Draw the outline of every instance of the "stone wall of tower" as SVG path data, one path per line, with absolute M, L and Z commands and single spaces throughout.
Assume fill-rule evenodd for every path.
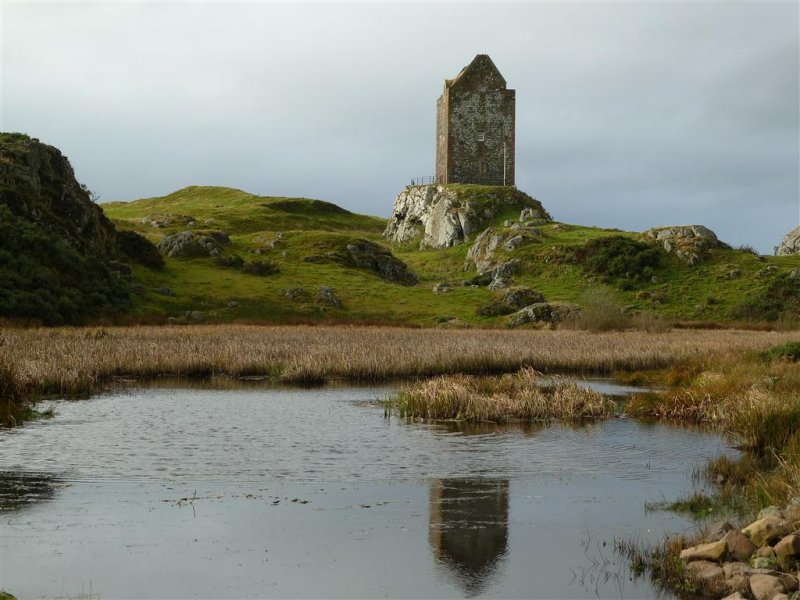
M 515 185 L 515 90 L 506 89 L 506 83 L 488 56 L 480 55 L 454 79 L 446 82 L 444 92 L 437 102 L 437 138 L 436 171 L 438 183 L 465 183 L 499 185 Z

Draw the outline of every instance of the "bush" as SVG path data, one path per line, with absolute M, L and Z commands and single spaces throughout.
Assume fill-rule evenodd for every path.
M 588 241 L 582 248 L 576 250 L 575 257 L 585 270 L 603 277 L 605 281 L 616 284 L 625 289 L 629 289 L 638 283 L 652 277 L 656 269 L 660 266 L 663 252 L 660 248 L 622 236 L 611 236 Z
M 793 342 L 789 342 L 769 348 L 762 353 L 762 357 L 769 359 L 787 359 L 795 362 L 800 360 L 800 341 Z
M 631 326 L 631 318 L 623 313 L 613 294 L 606 290 L 600 288 L 586 291 L 581 302 L 582 309 L 580 314 L 573 322 L 574 328 L 592 331 L 601 331 L 624 330 Z
M 89 316 L 120 312 L 129 305 L 128 283 L 114 275 L 103 257 L 82 254 L 59 237 L 14 214 L 6 205 L 0 205 L 0 305 L 0 316 L 33 320 L 49 325 L 82 323 Z
M 800 315 L 800 279 L 794 279 L 785 273 L 777 276 L 770 280 L 765 287 L 756 294 L 738 305 L 733 312 L 733 317 L 743 319 L 777 321 L 778 319 L 791 320 Z
M 144 237 L 133 231 L 118 231 L 118 240 L 119 248 L 130 258 L 136 262 L 150 268 L 161 269 L 164 265 L 164 261 L 156 246 Z

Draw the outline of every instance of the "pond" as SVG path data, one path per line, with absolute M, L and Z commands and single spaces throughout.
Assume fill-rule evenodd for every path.
M 633 578 L 612 549 L 615 537 L 655 541 L 668 533 L 692 528 L 691 520 L 670 513 L 645 511 L 645 502 L 674 499 L 692 490 L 691 470 L 716 454 L 732 452 L 720 437 L 697 430 L 618 419 L 578 426 L 460 426 L 411 423 L 385 418 L 378 400 L 392 390 L 384 387 L 339 387 L 296 389 L 252 385 L 238 389 L 144 388 L 110 392 L 85 401 L 56 402 L 56 417 L 0 432 L 0 587 L 20 597 L 162 598 L 333 597 L 531 597 L 538 598 L 653 597 L 649 582 Z

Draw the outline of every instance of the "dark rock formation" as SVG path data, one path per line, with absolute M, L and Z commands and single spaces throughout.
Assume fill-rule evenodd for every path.
M 121 238 L 100 207 L 93 202 L 89 190 L 77 181 L 68 159 L 57 149 L 22 134 L 0 132 L 0 282 L 0 316 L 38 320 L 47 324 L 76 323 L 91 315 L 120 313 L 127 307 L 130 293 L 135 286 L 129 261 L 134 258 L 155 267 L 152 244 L 134 233 Z

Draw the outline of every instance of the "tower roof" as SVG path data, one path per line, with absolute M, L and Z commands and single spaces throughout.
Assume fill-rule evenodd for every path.
M 465 66 L 454 78 L 445 80 L 445 87 L 450 88 L 462 81 L 468 79 L 474 74 L 479 72 L 490 73 L 492 78 L 496 79 L 502 87 L 506 87 L 506 81 L 491 59 L 488 54 L 478 54 L 469 65 Z

